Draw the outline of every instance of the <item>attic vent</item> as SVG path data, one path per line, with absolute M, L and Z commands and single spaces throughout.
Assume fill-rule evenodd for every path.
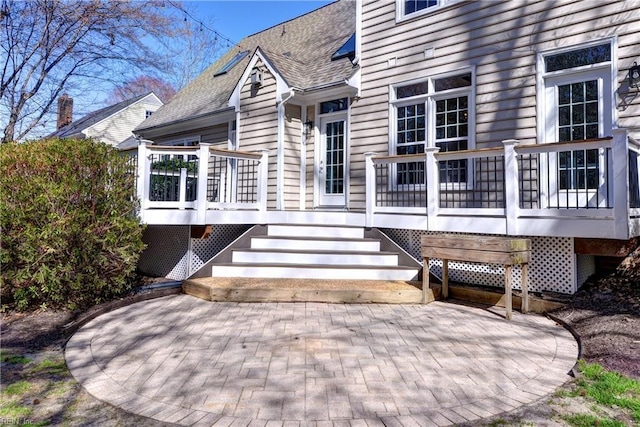
M 261 86 L 263 82 L 263 74 L 260 70 L 254 69 L 251 73 L 250 79 L 251 81 L 251 85 L 256 86 Z

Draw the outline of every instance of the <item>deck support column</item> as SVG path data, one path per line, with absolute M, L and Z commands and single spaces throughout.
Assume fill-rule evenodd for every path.
M 519 182 L 517 156 L 515 149 L 519 142 L 519 140 L 511 139 L 502 141 L 504 145 L 504 177 L 505 208 L 506 232 L 507 235 L 518 235 L 519 199 Z
M 200 143 L 198 158 L 197 193 L 196 199 L 197 215 L 197 224 L 202 225 L 206 224 L 206 214 L 208 207 L 207 191 L 208 183 L 209 146 L 209 144 Z
M 614 235 L 616 239 L 627 240 L 629 237 L 629 152 L 628 136 L 626 129 L 613 129 L 612 152 L 612 165 L 606 165 L 607 169 L 611 168 L 608 175 L 605 179 L 611 179 L 613 185 Z
M 257 201 L 259 206 L 258 210 L 262 212 L 266 212 L 267 208 L 268 188 L 268 164 L 269 150 L 260 150 L 261 156 L 258 173 L 257 186 Z
M 439 208 L 439 197 L 440 193 L 439 184 L 439 172 L 438 161 L 435 155 L 440 151 L 440 147 L 425 147 L 425 170 L 427 209 L 427 230 L 437 230 L 437 219 Z
M 373 152 L 365 152 L 365 182 L 366 200 L 365 223 L 365 227 L 373 227 L 373 220 L 375 212 L 376 202 L 376 174 L 375 165 L 373 161 L 373 156 L 377 154 Z

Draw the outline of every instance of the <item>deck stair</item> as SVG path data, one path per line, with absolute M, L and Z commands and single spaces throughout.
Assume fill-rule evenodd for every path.
M 397 280 L 406 281 L 417 280 L 421 265 L 378 230 L 344 226 L 292 225 L 268 225 L 254 227 L 192 277 L 312 279 L 359 280 Z

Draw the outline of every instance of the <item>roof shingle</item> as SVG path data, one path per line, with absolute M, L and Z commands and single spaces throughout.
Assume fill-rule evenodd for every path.
M 331 83 L 343 82 L 352 76 L 356 69 L 347 57 L 332 61 L 331 56 L 355 33 L 355 1 L 339 0 L 316 10 L 247 37 L 223 55 L 138 127 L 136 131 L 159 127 L 228 109 L 229 98 L 253 55 L 248 55 L 226 73 L 213 77 L 217 71 L 240 51 L 254 52 L 259 48 L 273 64 L 290 87 L 304 90 Z

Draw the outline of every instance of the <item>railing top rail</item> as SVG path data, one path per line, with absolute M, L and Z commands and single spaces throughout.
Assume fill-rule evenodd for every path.
M 231 150 L 219 148 L 210 147 L 209 149 L 210 153 L 222 157 L 259 160 L 262 158 L 262 154 L 258 153 L 242 151 Z
M 590 149 L 610 147 L 613 137 L 606 137 L 604 138 L 600 138 L 581 140 L 562 142 L 558 142 L 535 144 L 517 145 L 515 148 L 516 152 L 520 154 L 526 154 L 564 151 L 570 151 L 584 149 Z
M 467 159 L 476 158 L 491 157 L 495 157 L 504 156 L 504 147 L 486 147 L 488 148 L 483 148 L 468 150 L 460 150 L 456 151 L 440 152 L 434 154 L 436 158 L 441 161 L 452 160 Z
M 377 164 L 382 163 L 402 163 L 420 161 L 425 161 L 425 153 L 418 153 L 420 154 L 398 155 L 381 155 L 372 157 L 372 161 Z
M 261 159 L 262 155 L 263 154 L 252 152 L 231 150 L 220 148 L 209 147 L 210 153 L 222 157 L 259 160 Z M 176 152 L 192 154 L 196 154 L 200 151 L 200 146 L 182 146 L 160 145 L 146 145 L 146 148 L 151 151 L 158 152 L 165 154 L 170 154 Z
M 198 151 L 198 147 L 196 146 L 181 146 L 161 145 L 146 145 L 147 150 L 159 151 L 163 151 L 167 150 L 174 151 Z
M 504 156 L 504 147 L 490 147 L 488 148 L 484 148 L 468 150 L 464 150 L 445 152 L 438 152 L 434 154 L 440 161 L 462 159 L 477 158 L 493 156 Z M 399 155 L 377 155 L 372 157 L 372 161 L 377 164 L 382 163 L 403 163 L 419 161 L 424 161 L 426 154 L 424 153 L 417 153 L 419 154 Z

